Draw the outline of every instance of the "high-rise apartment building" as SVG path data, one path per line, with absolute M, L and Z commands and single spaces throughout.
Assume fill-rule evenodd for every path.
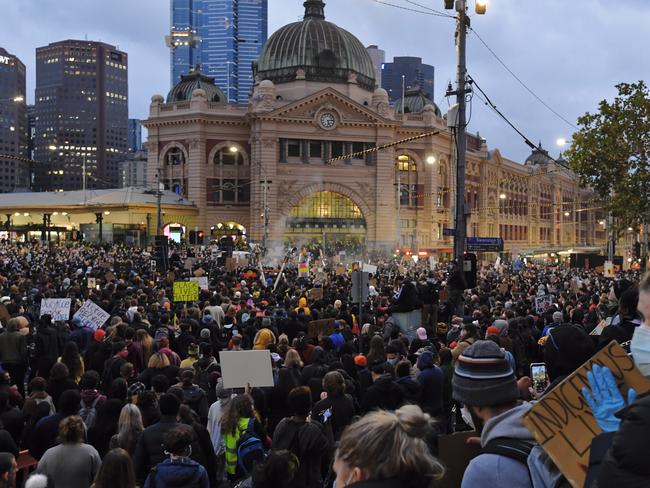
M 29 188 L 28 139 L 25 94 L 26 96 L 26 69 L 21 60 L 0 47 L 0 192 L 9 192 Z
M 34 145 L 35 155 L 35 189 L 56 191 L 81 189 L 83 185 L 83 168 L 86 168 L 86 188 L 117 188 L 119 181 L 119 162 L 124 160 L 127 150 L 128 102 L 128 55 L 114 46 L 94 41 L 66 40 L 36 49 L 36 82 L 35 105 L 36 140 Z
M 128 144 L 127 144 L 129 152 L 136 152 L 142 150 L 142 127 L 141 123 L 139 119 L 128 118 Z
M 375 74 L 376 86 L 382 87 L 382 68 L 385 62 L 385 51 L 381 49 L 376 45 L 371 45 L 366 47 L 366 50 L 370 56 L 372 60 L 375 70 Z
M 434 78 L 435 70 L 433 66 L 422 63 L 422 59 L 418 57 L 395 57 L 391 63 L 384 63 L 382 70 L 382 82 L 381 87 L 387 90 L 391 102 L 395 102 L 402 97 L 402 76 L 404 76 L 404 87 L 405 91 L 411 90 L 417 88 L 423 90 L 430 100 L 434 100 Z
M 198 65 L 201 72 L 216 79 L 216 83 L 224 92 L 231 103 L 247 104 L 249 94 L 253 85 L 252 63 L 257 59 L 267 38 L 268 0 L 171 0 L 171 24 L 170 33 L 166 38 L 170 51 L 171 87 L 179 82 L 182 75 L 186 75 Z

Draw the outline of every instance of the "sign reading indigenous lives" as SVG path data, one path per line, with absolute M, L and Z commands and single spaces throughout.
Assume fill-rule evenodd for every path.
M 251 350 L 249 351 L 221 351 L 219 355 L 220 359 L 224 388 L 240 388 L 245 387 L 248 383 L 252 387 L 273 387 L 274 385 L 271 358 L 269 350 Z
M 69 298 L 62 298 L 60 299 L 44 299 L 41 301 L 40 316 L 48 314 L 51 315 L 53 321 L 67 321 L 70 315 L 71 299 Z
M 580 488 L 584 486 L 592 441 L 601 431 L 588 404 L 580 392 L 583 387 L 590 388 L 587 373 L 596 365 L 609 367 L 623 396 L 626 397 L 629 388 L 634 388 L 640 395 L 650 390 L 650 381 L 643 377 L 628 354 L 616 341 L 612 341 L 605 347 L 536 403 L 524 417 L 523 422 L 574 488 Z
M 199 283 L 195 281 L 181 282 L 173 282 L 173 302 L 188 302 L 197 301 L 199 298 Z
M 93 302 L 88 299 L 74 315 L 73 318 L 80 319 L 82 326 L 94 329 L 97 329 L 103 326 L 106 321 L 110 318 L 110 314 Z

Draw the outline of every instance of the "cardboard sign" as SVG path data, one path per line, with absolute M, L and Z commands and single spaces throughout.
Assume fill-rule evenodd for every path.
M 445 468 L 445 476 L 440 482 L 440 488 L 456 488 L 461 486 L 462 479 L 465 471 L 471 460 L 479 454 L 481 447 L 476 444 L 467 444 L 467 440 L 472 437 L 478 437 L 481 435 L 474 431 L 468 432 L 460 432 L 439 437 L 439 457 Z
M 227 271 L 231 272 L 236 270 L 237 268 L 237 259 L 235 258 L 230 257 L 225 259 L 225 264 Z
M 184 269 L 191 271 L 196 261 L 196 258 L 190 257 L 188 258 L 186 258 L 184 265 Z
M 337 266 L 335 272 L 336 270 L 336 275 L 344 275 L 346 274 L 346 270 L 345 267 L 341 266 Z
M 546 295 L 542 296 L 535 297 L 535 308 L 538 315 L 544 314 L 548 309 L 552 307 L 553 303 L 552 295 Z
M 199 297 L 199 283 L 190 281 L 188 282 L 177 282 L 179 281 L 173 283 L 173 298 L 174 302 L 185 302 L 198 301 Z
M 329 319 L 325 319 L 310 321 L 308 325 L 308 337 L 313 338 L 317 338 L 321 336 L 328 335 L 332 334 L 334 330 L 334 319 L 330 318 Z
M 374 276 L 377 272 L 377 266 L 366 263 L 364 263 L 362 269 L 363 272 L 367 272 L 373 274 Z
M 61 299 L 42 299 L 39 318 L 46 314 L 51 315 L 53 321 L 67 321 L 70 315 L 71 299 L 69 298 L 65 298 Z
M 116 280 L 116 275 L 111 272 L 107 272 L 105 275 L 105 279 L 109 282 Z
M 208 277 L 206 276 L 202 276 L 198 277 L 191 277 L 190 280 L 192 282 L 196 282 L 199 284 L 199 288 L 202 290 L 209 290 L 209 286 Z
M 194 276 L 197 277 L 201 277 L 205 275 L 206 273 L 206 272 L 203 268 L 199 268 L 193 272 Z
M 219 356 L 222 373 L 224 388 L 241 388 L 245 387 L 247 383 L 252 387 L 274 387 L 270 350 L 251 350 L 249 351 L 220 351 Z
M 110 319 L 110 314 L 93 302 L 88 299 L 74 315 L 73 318 L 79 318 L 81 322 L 82 327 L 87 327 L 95 330 L 103 326 L 106 321 Z
M 574 488 L 580 488 L 584 486 L 592 441 L 601 431 L 588 405 L 581 392 L 582 387 L 590 388 L 586 372 L 591 370 L 594 364 L 609 367 L 625 399 L 629 388 L 634 388 L 640 396 L 650 389 L 650 381 L 642 376 L 633 361 L 615 340 L 605 347 L 533 406 L 523 419 L 524 425 L 530 430 L 537 441 L 544 449 Z
M 312 300 L 318 300 L 323 298 L 323 288 L 312 288 L 310 291 L 310 296 Z
M 92 277 L 89 277 L 87 280 L 87 288 L 91 289 L 96 287 L 96 279 Z

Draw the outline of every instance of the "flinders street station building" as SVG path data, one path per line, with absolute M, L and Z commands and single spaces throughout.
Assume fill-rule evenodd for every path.
M 410 90 L 395 106 L 390 106 L 387 92 L 376 85 L 374 64 L 361 42 L 351 33 L 327 21 L 322 0 L 306 0 L 304 19 L 280 28 L 269 39 L 254 67 L 255 84 L 248 106 L 230 104 L 214 80 L 197 71 L 183 77 L 167 96 L 153 95 L 145 126 L 148 130 L 148 186 L 155 188 L 158 183 L 193 204 L 197 211 L 165 218 L 165 226 L 175 232 L 203 231 L 206 237 L 241 236 L 252 242 L 285 243 L 352 241 L 387 250 L 397 247 L 445 259 L 452 253 L 453 205 L 455 201 L 455 146 L 453 128 L 448 127 L 446 115 L 421 90 Z M 606 239 L 603 218 L 592 192 L 579 187 L 577 177 L 536 149 L 523 164 L 508 160 L 477 135 L 467 134 L 466 202 L 470 214 L 466 233 L 471 237 L 502 237 L 507 251 L 524 254 L 601 248 Z

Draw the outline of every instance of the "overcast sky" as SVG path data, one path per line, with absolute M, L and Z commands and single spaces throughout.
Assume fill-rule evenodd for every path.
M 571 122 L 586 111 L 595 111 L 600 100 L 613 97 L 616 83 L 647 79 L 650 72 L 650 0 L 490 0 L 486 16 L 472 16 L 472 25 L 483 39 L 524 83 L 558 113 Z M 99 40 L 117 45 L 129 54 L 129 95 L 130 117 L 146 118 L 151 95 L 158 93 L 165 95 L 169 89 L 169 53 L 163 39 L 169 29 L 169 0 L 0 0 L 3 22 L 0 32 L 0 46 L 21 58 L 28 68 L 28 102 L 33 103 L 35 82 L 35 47 L 68 38 Z M 443 97 L 448 81 L 455 78 L 455 53 L 453 20 L 401 10 L 369 0 L 328 0 L 326 10 L 327 19 L 352 32 L 366 45 L 377 44 L 386 51 L 387 59 L 405 55 L 418 56 L 436 68 L 435 99 L 445 113 L 448 102 Z M 557 155 L 556 138 L 570 138 L 572 128 L 548 110 L 520 85 L 471 33 L 468 40 L 468 70 L 504 114 L 536 143 L 540 140 Z M 530 152 L 518 136 L 475 96 L 469 129 L 486 137 L 490 148 L 499 148 L 506 157 L 522 162 Z M 302 0 L 269 0 L 269 32 L 303 17 Z M 443 11 L 443 0 L 412 0 L 420 4 Z M 385 0 L 391 3 L 422 10 L 405 0 Z

